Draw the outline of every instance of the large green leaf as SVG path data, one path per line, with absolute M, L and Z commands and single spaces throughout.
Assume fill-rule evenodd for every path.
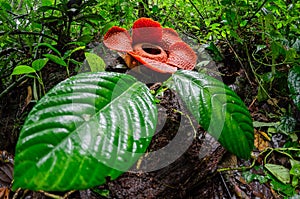
M 295 66 L 289 71 L 288 80 L 288 85 L 291 95 L 292 98 L 295 104 L 300 111 L 300 66 Z
M 173 80 L 171 86 L 181 97 L 189 110 L 202 127 L 218 140 L 227 150 L 242 158 L 249 158 L 253 148 L 254 136 L 252 120 L 247 108 L 239 97 L 231 89 L 221 82 L 207 75 L 195 72 L 180 70 L 173 74 L 172 78 Z
M 114 179 L 129 169 L 146 149 L 156 128 L 157 116 L 157 109 L 152 96 L 146 86 L 131 76 L 123 74 L 104 72 L 100 73 L 83 73 L 63 81 L 47 93 L 37 104 L 30 113 L 21 131 L 16 149 L 13 189 L 21 188 L 33 190 L 60 191 L 76 189 L 84 189 L 104 183 L 107 177 Z

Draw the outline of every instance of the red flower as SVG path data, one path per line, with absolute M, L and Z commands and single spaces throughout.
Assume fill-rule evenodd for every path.
M 195 52 L 184 42 L 179 37 L 175 30 L 168 28 L 162 28 L 159 23 L 149 18 L 141 18 L 133 23 L 132 38 L 127 30 L 123 28 L 115 26 L 108 30 L 104 37 L 103 43 L 110 49 L 127 53 L 126 55 L 132 57 L 137 61 L 151 69 L 161 73 L 172 73 L 176 72 L 177 68 L 188 70 L 192 70 L 195 66 L 197 59 Z

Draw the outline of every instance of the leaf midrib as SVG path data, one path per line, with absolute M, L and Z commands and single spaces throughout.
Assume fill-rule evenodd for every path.
M 73 130 L 73 131 L 69 133 L 69 135 L 63 138 L 58 145 L 57 145 L 51 150 L 43 156 L 40 159 L 36 164 L 41 166 L 44 161 L 43 161 L 47 156 L 51 155 L 51 153 L 57 150 L 58 147 L 62 145 L 65 141 L 66 140 L 72 136 L 76 130 L 82 128 L 86 122 L 84 122 L 78 126 L 79 127 Z M 124 95 L 135 87 L 135 85 L 137 85 L 141 83 L 137 81 L 129 87 L 120 95 L 115 98 L 109 103 L 103 107 L 98 111 L 91 117 L 92 118 L 96 117 L 102 110 L 104 110 L 119 99 Z M 90 121 L 92 119 L 88 120 Z

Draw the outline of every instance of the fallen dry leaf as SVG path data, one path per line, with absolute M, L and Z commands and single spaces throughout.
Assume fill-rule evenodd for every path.
M 260 151 L 262 151 L 271 146 L 269 141 L 271 140 L 270 138 L 265 132 L 261 131 L 255 129 L 254 136 L 255 137 L 254 142 L 255 147 Z
M 1 187 L 0 190 L 0 199 L 8 199 L 9 197 L 10 189 L 6 187 Z
M 22 110 L 22 113 L 31 101 L 32 99 L 32 90 L 31 86 L 28 86 L 27 89 L 27 96 L 24 103 Z
M 8 187 L 10 186 L 13 179 L 13 161 L 11 157 L 10 157 L 6 151 L 0 151 L 0 187 Z M 0 195 L 1 197 L 1 193 Z

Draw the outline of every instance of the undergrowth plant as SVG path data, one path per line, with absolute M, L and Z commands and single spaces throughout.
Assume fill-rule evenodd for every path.
M 58 65 L 65 66 L 69 75 L 68 67 L 71 63 L 77 65 L 81 64 L 70 56 L 77 51 L 82 50 L 94 38 L 99 39 L 112 25 L 128 26 L 139 17 L 147 16 L 160 21 L 164 26 L 171 27 L 203 43 L 212 42 L 210 48 L 219 55 L 218 44 L 223 42 L 232 53 L 249 76 L 249 80 L 254 79 L 258 89 L 256 98 L 260 103 L 278 96 L 291 97 L 293 104 L 292 110 L 300 109 L 300 70 L 299 55 L 300 49 L 299 14 L 300 2 L 296 0 L 287 1 L 281 0 L 268 1 L 244 0 L 174 1 L 114 0 L 109 2 L 93 0 L 80 1 L 46 1 L 24 1 L 23 5 L 12 5 L 5 1 L 1 1 L 0 18 L 1 22 L 0 39 L 0 68 L 1 88 L 5 90 L 0 94 L 0 98 L 5 96 L 6 86 L 12 83 L 10 76 L 32 73 L 44 88 L 40 73 L 49 60 Z M 145 151 L 154 133 L 157 120 L 157 111 L 155 95 L 145 85 L 129 75 L 105 72 L 102 60 L 90 53 L 84 54 L 92 70 L 101 72 L 80 74 L 63 81 L 52 89 L 39 101 L 29 115 L 21 132 L 16 151 L 14 189 L 23 188 L 35 190 L 60 191 L 75 189 L 84 189 L 104 183 L 108 177 L 115 179 L 122 173 L 127 171 Z M 222 83 L 202 73 L 186 71 L 178 71 L 163 85 L 178 94 L 201 126 L 217 139 L 229 151 L 242 158 L 249 158 L 253 142 L 253 132 L 252 121 L 245 105 L 235 93 Z M 288 152 L 291 168 L 289 169 L 292 187 L 299 182 L 299 163 L 294 160 L 297 154 Z M 293 149 L 297 147 L 297 130 L 294 124 L 293 129 L 285 129 L 285 133 L 292 141 Z M 282 171 L 287 175 L 287 169 L 265 163 L 265 171 L 276 175 Z M 291 119 L 285 120 L 284 111 L 278 106 L 281 115 L 280 124 L 296 121 L 294 112 L 289 112 Z M 284 152 L 284 149 L 270 149 L 265 152 Z M 288 181 L 279 176 L 284 183 Z M 218 61 L 222 61 L 222 57 L 218 56 Z M 219 124 L 224 124 L 222 130 Z M 37 48 L 42 49 L 36 53 Z M 17 80 L 23 81 L 22 77 Z
M 2 98 L 20 82 L 24 81 L 29 75 L 21 76 L 30 72 L 34 72 L 30 67 L 34 67 L 37 65 L 30 65 L 36 60 L 40 60 L 46 58 L 58 65 L 66 67 L 67 76 L 70 76 L 69 66 L 72 65 L 75 69 L 80 63 L 71 56 L 76 52 L 84 49 L 94 36 L 92 32 L 97 32 L 97 28 L 101 23 L 103 18 L 99 14 L 95 14 L 98 10 L 94 8 L 97 2 L 93 0 L 85 1 L 74 1 L 72 4 L 67 1 L 20 1 L 18 5 L 4 1 L 0 1 L 1 6 L 0 13 L 1 28 L 0 31 L 0 68 L 1 88 L 0 98 Z M 36 76 L 42 86 L 42 79 L 41 75 L 43 71 L 43 67 L 38 67 Z M 13 74 L 18 74 L 17 79 L 11 77 L 12 71 L 18 71 Z M 23 66 L 31 66 L 26 68 Z
M 22 188 L 33 190 L 58 191 L 85 189 L 105 183 L 107 178 L 115 179 L 130 168 L 145 151 L 150 142 L 155 130 L 157 122 L 157 109 L 155 97 L 146 86 L 130 75 L 104 71 L 102 72 L 83 73 L 72 77 L 60 83 L 47 93 L 36 105 L 30 113 L 22 129 L 16 148 L 13 189 Z M 228 87 L 221 82 L 205 74 L 191 71 L 180 70 L 173 74 L 164 85 L 178 93 L 191 113 L 202 127 L 218 140 L 226 149 L 242 158 L 249 158 L 253 147 L 253 131 L 252 120 L 247 108 L 239 97 Z

